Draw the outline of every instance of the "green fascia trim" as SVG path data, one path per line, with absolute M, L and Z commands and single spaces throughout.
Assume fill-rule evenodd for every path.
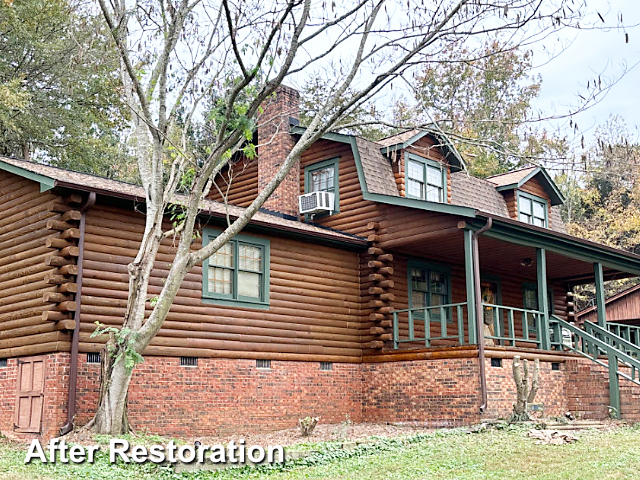
M 472 218 L 476 218 L 476 211 L 472 208 L 448 204 L 444 203 L 434 202 L 403 197 L 398 197 L 379 194 L 363 193 L 364 200 L 366 200 L 393 205 L 417 209 L 435 212 L 455 215 L 463 217 Z
M 543 167 L 537 167 L 525 177 L 516 183 L 502 186 L 496 188 L 497 191 L 502 191 L 515 189 L 519 189 L 527 182 L 537 175 L 541 173 L 545 181 L 551 192 L 550 198 L 553 206 L 563 204 L 566 200 L 553 180 Z
M 207 277 L 209 265 L 209 258 L 204 260 L 202 266 L 202 302 L 226 306 L 231 306 L 260 309 L 269 309 L 270 281 L 270 240 L 261 238 L 244 235 L 235 235 L 232 240 L 255 245 L 262 247 L 264 252 L 263 267 L 261 272 L 264 282 L 262 287 L 261 298 L 255 300 L 244 297 L 238 298 L 232 298 L 228 295 L 213 294 L 208 291 L 208 284 Z M 204 228 L 202 236 L 203 238 L 203 246 L 207 245 L 210 237 L 215 237 L 223 231 L 215 228 Z M 237 287 L 237 269 L 234 267 L 234 287 Z M 237 266 L 238 255 L 233 255 Z
M 446 304 L 452 303 L 452 282 L 451 267 L 447 265 L 433 263 L 421 260 L 417 258 L 409 258 L 407 261 L 407 273 L 406 271 L 408 290 L 408 307 L 412 309 L 412 296 L 411 273 L 411 268 L 417 268 L 425 270 L 429 272 L 433 271 L 447 274 L 447 300 Z M 451 318 L 447 319 L 447 323 L 453 323 L 453 318 L 451 315 Z M 432 320 L 432 322 L 439 322 L 439 320 Z M 430 282 L 429 277 L 426 282 Z
M 8 172 L 28 179 L 40 183 L 40 191 L 41 193 L 49 190 L 55 187 L 56 180 L 46 176 L 35 173 L 23 168 L 19 167 L 0 161 L 0 169 Z
M 411 160 L 417 163 L 421 163 L 425 165 L 425 177 L 424 181 L 425 187 L 425 194 L 426 196 L 427 179 L 426 181 L 427 174 L 428 176 L 426 166 L 429 165 L 440 170 L 442 179 L 443 187 L 443 203 L 448 203 L 448 191 L 447 172 L 446 168 L 443 168 L 443 164 L 438 162 L 415 154 L 409 153 L 408 156 L 408 160 Z M 406 198 L 411 198 L 422 201 L 426 199 L 423 199 L 412 196 Z M 405 168 L 405 177 L 406 175 L 406 166 Z
M 517 193 L 517 198 L 518 218 L 519 220 L 520 206 L 520 198 L 523 197 L 536 202 L 540 203 L 544 203 L 545 227 L 549 229 L 549 205 L 546 199 L 537 196 L 529 193 L 518 190 Z M 533 204 L 532 206 L 532 218 L 533 216 Z
M 546 249 L 555 253 L 589 263 L 599 262 L 608 267 L 623 272 L 640 275 L 640 259 L 632 258 L 622 252 L 608 251 L 567 238 L 561 237 L 545 232 L 528 228 L 527 224 L 519 225 L 505 223 L 493 216 L 493 227 L 487 231 L 483 235 L 510 243 Z M 481 228 L 485 222 L 479 222 L 471 227 Z
M 335 198 L 334 209 L 330 215 L 340 212 L 339 177 L 339 157 L 335 157 L 321 161 L 305 166 L 304 171 L 304 177 L 305 181 L 304 188 L 305 193 L 310 193 L 310 175 L 312 171 L 332 166 L 334 169 L 334 190 Z

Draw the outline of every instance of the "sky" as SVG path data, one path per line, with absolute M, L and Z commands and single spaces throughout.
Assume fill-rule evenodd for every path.
M 533 48 L 534 69 L 534 73 L 542 75 L 542 86 L 539 98 L 533 106 L 546 114 L 563 115 L 579 102 L 578 93 L 584 94 L 587 82 L 601 75 L 603 82 L 617 81 L 600 102 L 585 111 L 578 113 L 574 118 L 580 130 L 576 142 L 583 133 L 587 142 L 592 139 L 596 127 L 606 121 L 610 115 L 618 115 L 625 120 L 632 140 L 640 141 L 640 65 L 634 66 L 640 62 L 640 0 L 586 0 L 589 8 L 594 9 L 603 15 L 605 21 L 600 30 L 564 30 L 559 36 L 546 39 L 544 43 Z M 552 121 L 548 128 L 558 128 L 569 134 L 568 119 Z M 630 26 L 623 30 L 615 29 L 616 19 L 621 11 L 624 24 Z M 550 51 L 562 52 L 548 62 Z M 625 44 L 625 32 L 629 34 L 629 42 Z M 561 45 L 568 46 L 563 51 Z

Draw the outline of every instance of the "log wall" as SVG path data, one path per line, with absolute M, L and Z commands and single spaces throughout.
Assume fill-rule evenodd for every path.
M 169 355 L 238 358 L 264 358 L 297 360 L 358 361 L 361 355 L 360 330 L 361 299 L 358 281 L 359 261 L 357 253 L 286 238 L 260 236 L 270 239 L 271 261 L 270 284 L 270 304 L 268 310 L 219 306 L 202 302 L 202 266 L 196 266 L 186 276 L 164 325 L 147 350 L 147 355 Z M 97 351 L 101 346 L 99 340 L 90 338 L 97 321 L 110 325 L 120 325 L 125 311 L 128 287 L 127 265 L 135 256 L 144 227 L 142 215 L 134 217 L 131 212 L 101 204 L 93 208 L 88 214 L 86 227 L 80 352 Z M 173 248 L 169 238 L 160 249 L 157 265 L 152 274 L 149 291 L 150 298 L 159 293 L 172 261 Z
M 258 194 L 258 165 L 257 160 L 248 160 L 244 156 L 235 163 L 218 174 L 207 198 L 217 201 L 223 201 L 223 193 L 227 198 L 229 203 L 237 206 L 246 207 L 255 199 Z
M 65 272 L 60 271 L 63 265 L 74 265 L 77 252 L 74 248 L 77 229 L 72 228 L 78 215 L 65 215 L 64 211 L 73 211 L 71 207 L 64 205 L 63 200 L 48 192 L 41 193 L 38 183 L 0 170 L 0 358 L 28 355 L 68 350 L 70 337 L 68 332 L 74 325 L 70 312 L 74 308 L 72 289 L 73 277 L 69 275 L 71 267 L 65 267 Z M 60 254 L 65 248 L 64 257 Z M 64 289 L 62 283 L 68 284 Z

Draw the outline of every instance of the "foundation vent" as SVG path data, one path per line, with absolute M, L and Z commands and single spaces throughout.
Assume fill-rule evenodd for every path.
M 332 371 L 333 369 L 333 363 L 331 362 L 320 362 L 320 370 L 323 371 Z
M 180 366 L 196 367 L 198 364 L 198 358 L 196 357 L 180 357 Z
M 100 352 L 90 352 L 88 353 L 87 354 L 87 363 L 97 364 L 101 363 L 101 356 Z
M 271 360 L 256 359 L 256 368 L 263 369 L 271 369 Z
M 494 367 L 502 367 L 502 359 L 498 358 L 491 358 L 491 366 Z
M 8 362 L 6 358 L 0 358 L 0 368 L 4 368 L 8 366 Z

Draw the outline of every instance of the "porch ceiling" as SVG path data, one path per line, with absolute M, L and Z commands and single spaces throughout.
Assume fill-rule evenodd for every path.
M 479 252 L 481 269 L 483 274 L 506 274 L 526 280 L 536 281 L 536 248 L 507 242 L 486 236 L 480 236 L 479 241 Z M 435 236 L 422 242 L 413 243 L 409 246 L 393 250 L 412 256 L 426 257 L 436 262 L 458 265 L 464 265 L 464 246 L 462 230 L 442 236 Z M 594 279 L 594 270 L 593 263 L 579 260 L 561 255 L 547 250 L 547 276 L 550 281 L 564 281 L 577 284 L 582 283 L 592 283 Z M 624 278 L 634 275 L 604 267 L 605 279 Z M 529 265 L 524 267 L 523 262 Z

